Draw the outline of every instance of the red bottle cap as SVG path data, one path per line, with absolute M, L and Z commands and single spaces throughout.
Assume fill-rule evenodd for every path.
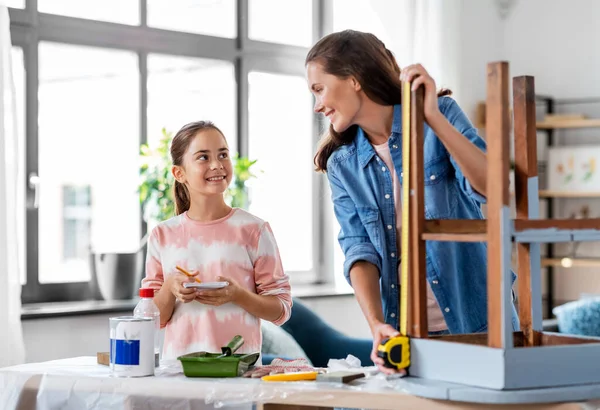
M 146 288 L 140 288 L 139 292 L 139 296 L 143 298 L 153 298 L 155 290 L 154 289 Z

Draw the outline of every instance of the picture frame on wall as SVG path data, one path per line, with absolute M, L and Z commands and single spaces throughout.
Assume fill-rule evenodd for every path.
M 552 191 L 580 193 L 587 193 L 600 192 L 600 173 L 598 167 L 600 163 L 600 145 L 583 145 L 579 146 L 570 146 L 548 147 L 548 189 Z

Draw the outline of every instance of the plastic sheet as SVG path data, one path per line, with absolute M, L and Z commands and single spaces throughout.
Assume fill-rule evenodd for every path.
M 0 369 L 0 400 L 4 409 L 38 409 L 93 410 L 106 409 L 207 410 L 215 408 L 225 408 L 233 410 L 250 410 L 259 402 L 298 404 L 306 406 L 410 409 L 417 408 L 432 410 L 447 408 L 447 402 L 435 400 L 423 401 L 423 398 L 449 400 L 453 391 L 473 391 L 473 397 L 480 393 L 476 389 L 412 378 L 391 378 L 379 373 L 367 373 L 367 377 L 355 381 L 351 384 L 316 382 L 264 382 L 258 379 L 240 378 L 207 379 L 203 378 L 186 378 L 178 361 L 162 363 L 153 377 L 130 378 L 111 377 L 109 367 L 97 365 L 93 356 L 51 362 L 30 364 Z M 598 408 L 598 402 L 586 402 L 568 408 L 586 409 Z M 501 399 L 501 396 L 488 395 L 490 402 Z M 471 408 L 490 408 L 488 402 Z M 523 407 L 516 403 L 514 409 Z
M 32 376 L 29 374 L 16 373 L 12 374 L 0 372 L 0 403 L 8 409 L 15 409 L 19 407 L 19 402 L 21 398 L 21 394 L 24 390 L 26 384 Z
M 0 370 L 0 378 L 2 389 L 0 393 L 3 403 L 9 403 L 7 409 L 17 409 L 18 398 L 23 391 L 25 383 L 37 374 L 37 382 L 31 388 L 36 395 L 37 409 L 125 409 L 138 408 L 161 409 L 208 409 L 212 408 L 245 409 L 252 409 L 254 403 L 285 400 L 295 396 L 308 405 L 326 405 L 334 400 L 341 391 L 360 391 L 366 388 L 373 390 L 365 378 L 365 383 L 352 386 L 343 386 L 327 383 L 304 382 L 284 383 L 265 383 L 258 379 L 243 378 L 201 379 L 186 378 L 182 373 L 180 361 L 163 362 L 156 370 L 154 377 L 126 378 L 112 377 L 108 367 L 98 365 L 93 357 L 78 358 L 40 363 L 22 365 Z M 378 389 L 383 387 L 389 389 L 394 386 L 385 384 L 385 379 L 373 378 Z M 338 394 L 332 394 L 331 389 L 336 389 Z

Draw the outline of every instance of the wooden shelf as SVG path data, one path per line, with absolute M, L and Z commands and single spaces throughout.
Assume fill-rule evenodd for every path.
M 562 267 L 566 268 L 573 267 L 600 267 L 600 258 L 573 258 L 566 257 L 562 258 L 542 258 L 541 263 L 541 267 Z
M 546 121 L 539 122 L 535 125 L 537 129 L 557 129 L 580 128 L 591 128 L 600 127 L 600 119 L 572 119 L 574 120 Z
M 426 220 L 424 226 L 424 232 L 422 235 L 422 240 L 435 241 L 446 241 L 469 242 L 483 242 L 487 240 L 487 220 Z
M 515 232 L 517 233 L 532 230 L 556 229 L 561 230 L 600 230 L 600 218 L 590 218 L 586 219 L 515 219 L 514 224 Z
M 539 190 L 539 198 L 600 198 L 600 192 L 579 192 L 563 191 L 543 190 Z

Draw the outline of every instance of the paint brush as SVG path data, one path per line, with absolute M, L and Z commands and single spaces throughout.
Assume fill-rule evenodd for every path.
M 196 277 L 186 270 L 178 265 L 176 265 L 176 269 L 178 270 L 182 273 L 191 278 L 193 277 L 197 283 L 202 283 L 200 279 Z

